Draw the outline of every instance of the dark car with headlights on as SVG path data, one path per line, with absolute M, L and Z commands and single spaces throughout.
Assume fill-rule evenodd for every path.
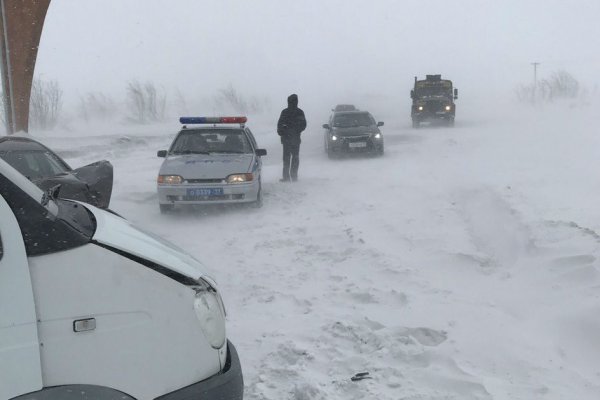
M 253 134 L 246 125 L 246 117 L 181 117 L 180 122 L 185 124 L 175 138 L 169 149 L 158 151 L 157 156 L 165 158 L 158 175 L 157 182 L 159 205 L 161 212 L 168 212 L 177 206 L 196 205 L 249 203 L 257 207 L 262 206 L 262 187 L 261 178 L 262 162 L 261 157 L 267 154 L 266 150 L 258 148 Z
M 99 161 L 74 170 L 60 157 L 46 146 L 30 138 L 17 136 L 0 137 L 0 158 L 1 158 L 43 190 L 51 190 L 54 197 L 82 201 L 103 209 L 108 208 L 112 192 L 113 182 L 113 167 L 109 161 Z
M 331 159 L 342 154 L 367 153 L 378 155 L 383 155 L 384 151 L 384 145 L 383 134 L 379 128 L 385 124 L 382 122 L 376 122 L 372 115 L 366 111 L 349 111 L 347 112 L 337 112 L 333 113 L 328 124 L 322 125 L 325 130 L 324 138 L 325 151 Z

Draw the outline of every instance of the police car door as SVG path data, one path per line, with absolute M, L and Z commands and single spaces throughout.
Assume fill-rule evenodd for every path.
M 0 399 L 9 399 L 19 395 L 42 389 L 42 381 L 39 343 L 37 329 L 37 323 L 33 292 L 26 252 L 18 223 L 9 206 L 0 195 Z

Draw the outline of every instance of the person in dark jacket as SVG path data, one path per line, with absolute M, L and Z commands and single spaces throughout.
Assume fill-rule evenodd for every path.
M 277 127 L 277 132 L 281 138 L 281 142 L 283 146 L 283 173 L 281 181 L 296 181 L 298 177 L 299 159 L 299 153 L 301 140 L 300 136 L 302 131 L 306 129 L 306 121 L 304 113 L 298 106 L 298 97 L 295 93 L 288 97 L 288 107 L 282 110 Z

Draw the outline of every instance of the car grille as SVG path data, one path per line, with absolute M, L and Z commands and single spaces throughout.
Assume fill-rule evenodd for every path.
M 370 139 L 370 135 L 362 135 L 358 136 L 348 136 L 340 138 L 345 142 L 347 143 L 358 142 L 364 142 L 369 140 Z
M 188 183 L 220 183 L 224 182 L 224 179 L 220 178 L 216 179 L 185 179 L 185 182 Z
M 172 202 L 191 201 L 189 202 L 196 201 L 208 201 L 206 202 L 215 201 L 238 200 L 242 200 L 245 198 L 245 194 L 233 194 L 231 195 L 209 196 L 181 196 L 171 195 L 167 196 L 167 200 Z
M 433 112 L 442 111 L 444 106 L 443 102 L 439 101 L 428 101 L 426 104 L 426 110 Z

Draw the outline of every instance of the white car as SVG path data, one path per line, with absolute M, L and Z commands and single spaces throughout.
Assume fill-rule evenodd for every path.
M 262 206 L 262 187 L 261 178 L 262 162 L 261 157 L 267 154 L 266 150 L 258 148 L 256 141 L 250 129 L 246 126 L 247 117 L 181 117 L 180 122 L 184 125 L 176 137 L 168 150 L 157 151 L 157 156 L 165 158 L 158 175 L 157 186 L 160 210 L 165 213 L 178 206 L 212 204 L 250 203 L 258 207 Z
M 213 281 L 204 275 L 201 263 L 160 238 L 144 233 L 119 216 L 84 203 L 54 198 L 51 193 L 45 193 L 4 161 L 0 159 L 0 399 L 29 400 L 120 399 L 124 400 L 232 399 L 243 399 L 243 378 L 236 350 L 226 337 L 224 305 Z

